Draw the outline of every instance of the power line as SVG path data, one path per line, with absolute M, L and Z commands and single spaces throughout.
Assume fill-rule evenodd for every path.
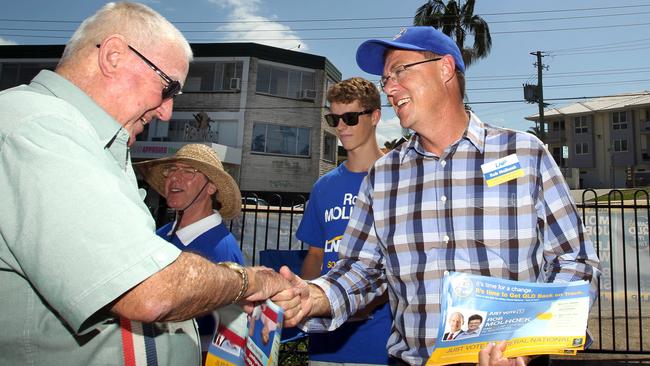
M 578 83 L 564 84 L 548 85 L 544 85 L 544 88 L 555 88 L 574 87 L 578 86 L 603 85 L 611 85 L 635 83 L 642 83 L 649 82 L 650 79 L 639 79 L 635 80 L 616 81 L 604 82 L 596 82 Z M 476 88 L 467 88 L 467 91 L 488 91 L 511 90 L 521 90 L 522 88 L 520 85 L 515 87 L 498 87 Z
M 215 33 L 246 32 L 252 31 L 259 32 L 288 32 L 327 31 L 357 30 L 380 29 L 393 29 L 396 27 L 407 27 L 411 24 L 402 24 L 400 25 L 362 26 L 346 27 L 304 28 L 293 28 L 284 30 L 280 29 L 258 29 L 254 28 L 242 29 L 221 29 L 199 30 L 183 30 L 184 33 Z M 636 12 L 632 13 L 606 14 L 576 16 L 572 17 L 542 18 L 498 20 L 488 21 L 489 24 L 515 23 L 543 21 L 570 20 L 594 18 L 602 19 L 604 17 L 626 16 L 631 15 L 637 16 L 645 14 L 650 14 L 650 12 Z M 26 31 L 49 32 L 74 32 L 76 29 L 48 29 L 44 28 L 40 29 L 30 28 L 0 28 L 3 31 Z M 325 19 L 322 21 L 339 21 L 333 20 Z M 242 22 L 233 23 L 239 26 Z M 275 23 L 281 23 L 276 21 L 268 21 Z
M 644 38 L 640 39 L 627 41 L 621 41 L 609 43 L 594 45 L 578 47 L 574 47 L 562 49 L 549 50 L 546 52 L 553 53 L 560 53 L 566 51 L 586 50 L 595 49 L 602 47 L 621 45 L 642 42 L 646 42 L 650 40 L 650 38 Z
M 585 51 L 579 52 L 567 52 L 553 55 L 558 56 L 566 56 L 579 55 L 594 54 L 603 53 L 603 51 L 614 51 L 618 52 L 631 51 L 644 50 L 650 48 L 650 47 L 646 46 L 640 46 L 630 47 L 632 46 L 624 47 L 620 47 L 613 46 L 609 47 L 596 50 Z
M 232 38 L 219 39 L 205 38 L 191 38 L 192 42 L 251 42 L 274 41 L 285 41 L 289 40 L 296 41 L 331 41 L 354 40 L 366 40 L 372 38 L 389 38 L 393 36 L 359 36 L 357 37 L 293 37 L 271 38 L 240 38 L 236 39 Z M 580 27 L 556 28 L 552 28 L 525 30 L 521 30 L 494 32 L 489 32 L 493 35 L 500 34 L 537 33 L 548 32 L 569 31 L 597 29 L 645 26 L 650 25 L 650 21 L 645 23 L 618 24 L 612 25 L 603 25 Z M 45 38 L 68 38 L 68 37 L 48 35 L 35 35 L 13 34 L 0 34 L 0 36 L 7 37 L 22 37 Z M 277 30 L 272 32 L 282 33 L 287 31 Z M 230 32 L 236 33 L 240 31 L 234 30 Z
M 586 71 L 576 71 L 552 73 L 545 73 L 545 79 L 551 78 L 574 78 L 591 76 L 627 74 L 631 73 L 650 72 L 650 67 L 640 67 L 636 68 L 609 69 Z M 476 82 L 516 80 L 520 80 L 525 78 L 529 78 L 531 74 L 517 74 L 515 75 L 506 75 L 482 76 L 466 77 L 466 81 Z
M 412 20 L 414 16 L 395 16 L 391 17 L 350 18 L 310 19 L 296 19 L 274 20 L 242 20 L 218 21 L 172 21 L 172 23 L 179 24 L 232 24 L 255 23 L 273 23 L 328 22 L 363 21 L 407 19 Z M 487 13 L 475 14 L 482 17 L 491 16 L 521 15 L 524 14 L 540 14 L 555 13 L 578 12 L 604 10 L 616 10 L 638 8 L 645 8 L 650 7 L 650 4 L 644 4 L 640 5 L 622 5 L 606 7 L 594 7 L 550 10 L 539 10 L 492 13 Z M 46 23 L 73 23 L 80 24 L 81 20 L 55 20 L 33 19 L 20 19 L 0 18 L 0 21 Z

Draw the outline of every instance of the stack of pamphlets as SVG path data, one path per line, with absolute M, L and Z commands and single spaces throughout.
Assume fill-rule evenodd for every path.
M 229 306 L 219 311 L 220 316 L 216 331 L 208 350 L 205 366 L 276 366 L 278 362 L 283 316 L 283 309 L 270 300 L 266 301 L 255 307 L 250 317 L 243 313 L 238 306 Z
M 531 355 L 548 354 L 575 355 L 577 351 L 585 349 L 586 331 L 590 306 L 589 295 L 589 283 L 585 281 L 562 283 L 533 283 L 513 281 L 481 276 L 452 272 L 445 275 L 442 288 L 440 324 L 435 347 L 426 365 L 444 365 L 458 363 L 478 363 L 478 351 L 483 348 L 490 342 L 508 341 L 504 355 L 508 358 Z

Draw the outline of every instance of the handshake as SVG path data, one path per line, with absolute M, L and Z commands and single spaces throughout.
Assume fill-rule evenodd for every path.
M 329 302 L 322 291 L 317 287 L 309 284 L 291 271 L 287 266 L 282 266 L 278 272 L 266 267 L 246 267 L 249 277 L 249 288 L 240 304 L 249 315 L 253 310 L 255 305 L 269 298 L 284 309 L 284 327 L 293 327 L 307 317 L 329 314 Z

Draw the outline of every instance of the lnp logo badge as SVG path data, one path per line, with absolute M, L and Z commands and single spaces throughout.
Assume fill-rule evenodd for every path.
M 399 33 L 393 37 L 393 40 L 396 40 L 401 37 L 406 33 L 407 29 L 404 27 L 401 28 Z
M 464 276 L 457 277 L 452 283 L 452 288 L 455 295 L 461 298 L 467 297 L 474 293 L 474 285 L 472 281 L 468 278 Z
M 524 176 L 524 173 L 518 160 L 517 154 L 512 154 L 503 158 L 481 165 L 481 169 L 488 187 L 492 187 L 511 180 Z

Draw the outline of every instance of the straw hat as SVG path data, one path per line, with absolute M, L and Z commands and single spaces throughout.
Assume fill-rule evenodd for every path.
M 217 191 L 214 198 L 223 206 L 219 210 L 221 216 L 225 219 L 229 219 L 238 216 L 241 210 L 241 193 L 234 179 L 224 170 L 221 162 L 215 151 L 206 145 L 200 144 L 187 144 L 178 150 L 174 156 L 141 162 L 133 164 L 134 168 L 143 176 L 147 183 L 157 191 L 160 195 L 165 196 L 164 185 L 165 187 L 165 178 L 162 173 L 163 167 L 168 164 L 178 162 L 182 162 L 188 164 L 207 176 L 210 182 L 216 185 Z

